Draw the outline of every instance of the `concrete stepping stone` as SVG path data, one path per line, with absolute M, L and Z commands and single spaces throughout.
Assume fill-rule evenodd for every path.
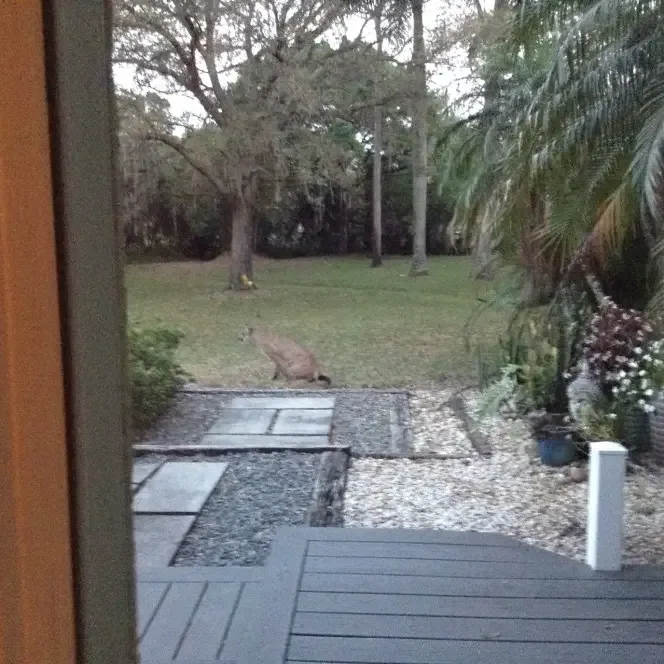
M 203 437 L 202 444 L 207 447 L 214 447 L 221 450 L 238 451 L 267 450 L 281 449 L 286 450 L 323 450 L 332 449 L 327 435 L 239 435 L 230 435 L 208 434 Z
M 228 464 L 216 462 L 167 462 L 159 468 L 155 474 L 149 478 L 134 497 L 133 511 L 138 514 L 197 514 L 220 479 Z
M 331 428 L 333 410 L 329 409 L 293 409 L 293 410 L 281 410 L 278 415 L 272 430 L 274 434 L 295 435 L 329 435 Z
M 276 409 L 259 409 L 229 408 L 223 410 L 221 415 L 208 431 L 211 434 L 266 434 L 273 419 L 276 413 Z
M 169 566 L 171 561 L 195 520 L 195 515 L 159 515 L 148 514 L 134 516 L 135 563 L 138 568 L 145 567 L 160 567 Z
M 233 397 L 229 405 L 230 408 L 245 409 L 274 409 L 278 410 L 289 409 L 330 409 L 334 408 L 335 402 L 335 397 L 307 397 L 285 396 L 253 396 L 249 397 Z
M 143 482 L 159 467 L 161 462 L 150 462 L 140 463 L 134 462 L 132 469 L 132 485 L 135 487 Z

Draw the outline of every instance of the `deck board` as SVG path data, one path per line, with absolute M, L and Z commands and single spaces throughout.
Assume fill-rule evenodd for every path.
M 617 573 L 595 573 L 583 564 L 496 534 L 400 530 L 382 530 L 296 527 L 279 530 L 267 564 L 261 568 L 172 568 L 139 571 L 138 604 L 140 643 L 143 664 L 357 664 L 514 664 L 521 661 L 531 664 L 615 664 L 664 662 L 664 569 L 651 567 L 630 568 Z
M 664 599 L 664 584 L 659 582 L 623 580 L 515 579 L 486 579 L 408 575 L 354 574 L 334 574 L 304 573 L 301 588 L 308 591 L 348 592 L 388 594 L 395 596 L 404 594 L 480 597 L 559 598 L 630 599 Z
M 545 565 L 520 562 L 500 562 L 389 558 L 309 556 L 306 557 L 305 572 L 325 574 L 358 574 L 403 575 L 406 570 L 408 575 L 423 576 L 475 578 L 486 579 L 525 579 L 532 580 L 543 579 L 554 580 L 577 579 L 596 580 L 597 577 L 590 568 L 558 564 L 549 564 Z
M 298 597 L 297 611 L 356 614 L 368 613 L 407 616 L 413 615 L 463 617 L 508 618 L 528 617 L 546 619 L 568 618 L 572 619 L 621 620 L 664 620 L 664 600 L 586 599 L 548 599 L 453 597 L 434 596 L 345 593 L 301 592 Z
M 636 644 L 632 645 L 616 644 L 504 642 L 378 638 L 322 637 L 292 636 L 288 652 L 288 660 L 294 662 L 300 661 L 323 662 L 333 664 L 350 662 L 364 664 L 439 664 L 448 662 L 456 664 L 558 664 L 621 664 L 636 662 L 640 664 L 660 664 L 664 659 L 664 646 Z
M 540 555 L 549 559 L 566 563 L 566 559 L 551 553 L 506 546 L 486 546 L 413 542 L 321 541 L 311 541 L 309 548 L 310 556 L 383 558 L 448 560 L 534 563 Z
M 139 582 L 137 586 L 136 600 L 137 606 L 137 634 L 140 639 L 151 621 L 169 586 L 167 582 L 149 583 Z
M 545 642 L 640 643 L 664 644 L 664 632 L 660 621 L 638 621 L 576 620 L 560 619 L 548 620 L 525 618 L 492 619 L 484 618 L 412 616 L 372 614 L 316 613 L 296 612 L 292 630 L 293 635 L 404 638 L 438 640 L 443 639 Z
M 192 616 L 205 589 L 206 584 L 201 582 L 188 582 L 180 583 L 174 582 L 170 586 L 153 619 L 150 627 L 139 642 L 139 651 L 142 657 L 172 661 L 176 655 L 185 630 Z
M 209 583 L 193 616 L 185 634 L 177 655 L 177 661 L 190 660 L 213 660 L 218 657 L 242 589 L 242 584 L 236 583 Z

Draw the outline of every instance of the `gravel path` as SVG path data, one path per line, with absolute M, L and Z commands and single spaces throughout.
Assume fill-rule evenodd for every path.
M 224 461 L 230 462 L 221 481 L 209 498 L 191 530 L 183 542 L 174 560 L 176 566 L 204 565 L 209 566 L 244 565 L 259 565 L 265 562 L 277 526 L 303 525 L 311 500 L 316 477 L 320 462 L 320 454 L 280 452 L 276 453 L 246 453 L 224 455 Z
M 523 424 L 496 419 L 483 426 L 493 448 L 492 458 L 482 458 L 476 454 L 460 460 L 428 460 L 424 461 L 355 459 L 350 468 L 345 497 L 345 526 L 469 529 L 498 532 L 517 537 L 529 543 L 582 560 L 585 552 L 585 533 L 587 482 L 570 482 L 566 470 L 550 469 L 528 455 L 532 442 Z M 635 563 L 664 563 L 664 478 L 660 473 L 638 470 L 627 477 L 625 523 L 625 561 Z M 436 422 L 441 413 L 434 404 L 444 401 L 447 393 L 441 391 L 439 399 L 428 400 L 429 408 L 422 405 L 413 411 L 413 428 L 426 438 L 427 426 L 435 426 L 430 438 L 449 435 L 450 440 L 437 440 L 439 449 L 458 445 L 459 433 L 440 428 Z
M 438 391 L 424 390 L 415 390 L 410 400 L 410 412 L 412 432 L 412 441 L 414 451 L 421 454 L 425 453 L 442 456 L 473 456 L 475 451 L 460 421 L 449 406 L 442 405 L 453 395 L 453 388 Z
M 390 451 L 392 438 L 391 410 L 395 410 L 397 422 L 404 424 L 408 418 L 407 412 L 408 402 L 406 393 L 369 390 L 281 390 L 277 391 L 253 390 L 240 391 L 234 390 L 209 394 L 179 392 L 171 409 L 150 429 L 134 439 L 133 443 L 147 443 L 169 445 L 197 444 L 219 416 L 223 407 L 235 396 L 250 396 L 265 393 L 294 396 L 322 396 L 335 395 L 336 401 L 331 439 L 333 444 L 352 445 L 353 454 L 386 453 Z

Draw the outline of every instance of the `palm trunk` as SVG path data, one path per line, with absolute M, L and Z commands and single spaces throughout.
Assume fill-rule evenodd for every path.
M 413 49 L 412 68 L 414 83 L 414 91 L 412 107 L 413 142 L 412 159 L 413 185 L 413 251 L 410 276 L 422 276 L 428 274 L 426 247 L 427 166 L 426 88 L 426 78 L 423 18 L 423 0 L 411 0 L 413 16 Z
M 379 95 L 378 86 L 374 80 L 374 98 L 376 102 L 374 106 L 374 139 L 372 201 L 373 230 L 372 235 L 372 267 L 382 266 L 382 107 L 377 102 Z M 380 58 L 382 51 L 381 15 L 379 11 L 374 19 L 377 42 L 377 50 Z
M 244 278 L 253 281 L 253 262 L 252 241 L 253 229 L 250 210 L 245 197 L 240 193 L 236 198 L 232 216 L 231 257 L 229 275 L 229 288 L 235 291 L 246 287 Z

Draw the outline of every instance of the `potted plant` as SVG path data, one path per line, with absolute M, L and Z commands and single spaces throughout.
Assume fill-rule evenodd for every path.
M 576 428 L 568 418 L 565 378 L 566 369 L 570 359 L 570 341 L 564 312 L 552 307 L 545 312 L 531 313 L 520 327 L 519 352 L 513 359 L 519 361 L 507 364 L 503 367 L 500 377 L 481 395 L 479 412 L 482 417 L 500 412 L 521 416 L 527 416 L 538 448 L 541 461 L 548 465 L 565 465 L 576 459 L 578 455 Z
M 529 418 L 533 436 L 537 442 L 540 459 L 543 464 L 551 466 L 562 466 L 567 465 L 576 460 L 579 452 L 577 428 L 571 423 L 567 414 L 543 412 L 531 414 Z

